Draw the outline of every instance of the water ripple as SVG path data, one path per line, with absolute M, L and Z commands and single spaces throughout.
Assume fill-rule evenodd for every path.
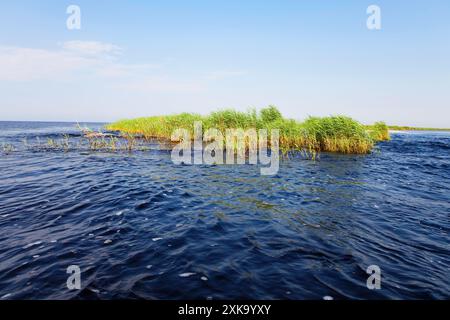
M 438 133 L 394 134 L 392 142 L 379 144 L 379 151 L 367 156 L 321 155 L 320 161 L 284 160 L 276 177 L 261 177 L 257 167 L 248 166 L 174 166 L 167 151 L 138 152 L 134 154 L 69 153 L 22 151 L 0 157 L 0 198 L 0 297 L 7 299 L 180 299 L 322 299 L 326 297 L 336 299 L 448 299 L 450 290 L 448 271 L 450 264 L 450 186 L 450 135 Z M 63 132 L 77 139 L 77 134 L 69 124 L 0 123 L 2 142 L 12 143 L 27 139 L 57 137 Z M 366 288 L 367 266 L 376 264 L 382 268 L 382 290 L 372 291 Z M 82 291 L 68 291 L 66 268 L 77 264 L 82 270 Z

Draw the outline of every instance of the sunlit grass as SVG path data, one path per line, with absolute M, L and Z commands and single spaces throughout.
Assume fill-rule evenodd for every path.
M 390 140 L 389 127 L 383 122 L 376 122 L 374 125 L 366 127 L 373 140 L 378 141 L 386 141 Z
M 277 108 L 272 105 L 258 112 L 254 109 L 244 112 L 228 109 L 217 111 L 205 116 L 197 114 L 185 113 L 176 115 L 148 117 L 126 120 L 121 120 L 108 125 L 105 129 L 135 135 L 139 135 L 148 139 L 153 138 L 169 140 L 174 130 L 181 128 L 186 129 L 193 133 L 194 122 L 201 121 L 204 129 L 215 128 L 225 134 L 226 129 L 240 128 L 245 129 L 253 128 L 258 129 L 280 129 L 280 149 L 285 152 L 289 151 L 328 152 L 334 152 L 350 154 L 365 154 L 370 152 L 377 141 L 390 139 L 386 124 L 380 122 L 369 128 L 346 116 L 311 117 L 302 122 L 290 119 L 284 118 Z

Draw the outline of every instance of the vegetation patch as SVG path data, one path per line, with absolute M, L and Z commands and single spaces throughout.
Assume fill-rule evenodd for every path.
M 170 140 L 174 131 L 181 128 L 189 130 L 193 136 L 194 122 L 202 121 L 203 129 L 216 128 L 224 134 L 226 130 L 238 128 L 245 129 L 265 129 L 269 130 L 280 129 L 280 149 L 285 152 L 293 151 L 324 152 L 335 152 L 349 154 L 366 154 L 370 152 L 376 142 L 389 139 L 389 132 L 386 124 L 379 122 L 372 126 L 368 127 L 346 116 L 310 117 L 302 122 L 283 117 L 279 110 L 274 106 L 270 106 L 257 112 L 254 108 L 244 112 L 228 109 L 217 111 L 205 116 L 197 114 L 185 113 L 175 115 L 147 117 L 118 121 L 108 125 L 106 129 L 112 131 L 118 131 L 124 134 L 138 135 L 148 139 L 155 139 Z

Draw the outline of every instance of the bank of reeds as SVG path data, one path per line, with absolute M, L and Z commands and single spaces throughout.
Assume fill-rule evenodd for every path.
M 390 140 L 389 127 L 383 122 L 376 122 L 375 124 L 370 126 L 366 126 L 366 128 L 374 141 L 385 141 Z
M 377 141 L 389 139 L 389 134 L 386 125 L 380 122 L 369 128 L 346 116 L 311 117 L 303 122 L 284 118 L 277 108 L 272 105 L 258 112 L 254 109 L 244 112 L 229 109 L 213 112 L 205 117 L 198 114 L 184 113 L 176 115 L 146 117 L 134 119 L 118 121 L 107 126 L 106 130 L 118 131 L 124 134 L 138 135 L 148 139 L 170 140 L 173 132 L 177 129 L 181 128 L 189 130 L 193 138 L 194 122 L 201 121 L 204 131 L 210 128 L 216 128 L 225 135 L 227 129 L 267 129 L 269 133 L 271 129 L 280 129 L 280 149 L 284 151 L 335 152 L 349 154 L 365 154 L 370 152 Z

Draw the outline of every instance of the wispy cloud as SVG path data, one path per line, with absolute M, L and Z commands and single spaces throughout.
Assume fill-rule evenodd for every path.
M 97 63 L 96 61 L 77 55 L 72 54 L 64 51 L 54 51 L 38 49 L 13 47 L 0 47 L 0 81 L 29 81 L 47 79 L 60 79 L 71 72 L 77 70 L 84 68 L 91 67 Z
M 124 51 L 118 46 L 111 44 L 94 41 L 71 41 L 60 44 L 55 50 L 0 46 L 0 81 L 23 81 L 46 80 L 54 80 L 63 81 L 69 79 L 74 72 L 83 71 L 86 75 L 105 77 L 120 77 L 131 76 L 137 74 L 142 74 L 159 66 L 156 64 L 123 64 L 118 61 L 117 57 Z
M 54 49 L 42 49 L 0 46 L 0 81 L 7 82 L 27 82 L 48 80 L 53 81 L 74 81 L 81 82 L 87 79 L 93 79 L 106 86 L 116 89 L 135 92 L 186 93 L 197 93 L 206 89 L 208 81 L 222 79 L 226 77 L 237 76 L 245 73 L 233 71 L 212 72 L 206 77 L 201 75 L 188 77 L 178 75 L 175 71 L 164 70 L 162 65 L 155 63 L 143 63 L 127 64 L 122 62 L 123 49 L 117 45 L 93 41 L 70 41 L 61 44 Z
M 75 41 L 70 41 L 62 43 L 62 48 L 68 51 L 82 55 L 92 56 L 107 55 L 117 55 L 122 54 L 123 50 L 122 48 L 116 45 L 108 43 L 104 43 L 96 41 L 81 41 L 77 40 Z

